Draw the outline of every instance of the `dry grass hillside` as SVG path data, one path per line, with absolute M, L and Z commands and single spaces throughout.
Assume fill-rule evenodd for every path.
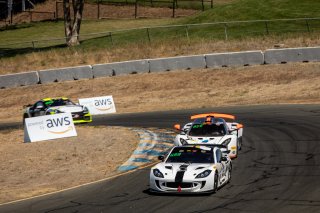
M 231 40 L 227 41 L 221 40 L 202 40 L 194 41 L 190 43 L 185 40 L 177 40 L 169 42 L 155 42 L 151 44 L 147 43 L 143 44 L 133 44 L 128 46 L 120 47 L 89 49 L 62 49 L 64 50 L 56 49 L 44 52 L 35 52 L 27 54 L 19 55 L 9 58 L 0 58 L 0 74 L 14 73 L 21 72 L 47 69 L 52 68 L 67 67 L 81 65 L 96 64 L 114 62 L 129 60 L 165 57 L 169 57 L 183 55 L 189 55 L 210 53 L 219 52 L 245 51 L 248 50 L 262 50 L 276 48 L 299 47 L 320 46 L 320 38 L 319 34 L 307 35 L 302 35 L 295 37 L 275 37 L 271 36 L 262 38 L 249 38 L 241 40 Z
M 110 77 L 61 83 L 57 83 L 1 90 L 0 99 L 5 101 L 0 102 L 0 119 L 2 122 L 9 121 L 22 121 L 22 113 L 23 105 L 34 102 L 45 97 L 66 96 L 74 100 L 81 98 L 109 95 L 113 95 L 116 104 L 117 112 L 121 113 L 194 108 L 200 108 L 230 105 L 268 104 L 287 103 L 320 103 L 320 63 L 296 63 L 298 64 L 274 65 L 263 65 L 247 67 L 196 70 L 184 71 L 175 71 L 159 73 L 152 73 Z

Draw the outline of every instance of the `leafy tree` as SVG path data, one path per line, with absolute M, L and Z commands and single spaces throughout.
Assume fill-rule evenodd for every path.
M 64 18 L 66 42 L 68 46 L 75 46 L 80 44 L 79 39 L 79 35 L 82 18 L 82 16 L 84 5 L 84 0 L 63 0 Z M 72 8 L 73 19 L 71 19 L 71 10 Z

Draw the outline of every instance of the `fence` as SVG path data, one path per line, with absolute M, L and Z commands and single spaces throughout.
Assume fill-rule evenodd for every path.
M 116 18 L 141 18 L 150 17 L 154 18 L 159 17 L 172 17 L 185 16 L 193 14 L 198 10 L 202 10 L 203 11 L 207 8 L 213 8 L 213 0 L 98 0 L 90 2 L 88 0 L 85 5 L 83 15 L 83 19 L 93 19 Z M 56 10 L 57 18 L 62 19 L 63 17 L 63 8 L 62 1 L 56 1 Z
M 175 25 L 131 29 L 87 34 L 81 35 L 80 39 L 82 43 L 91 42 L 95 42 L 101 47 L 119 46 L 123 44 L 142 42 L 149 43 L 156 41 L 172 39 L 185 39 L 188 41 L 192 39 L 222 39 L 226 40 L 234 38 L 253 36 L 267 36 L 273 34 L 294 33 L 298 32 L 307 33 L 312 33 L 320 31 L 320 18 L 302 18 L 300 19 L 286 19 L 264 20 L 242 21 L 222 22 L 195 24 Z M 7 44 L 0 44 L 0 56 L 4 56 L 13 54 L 44 50 L 51 48 L 60 47 L 65 45 L 65 38 L 53 38 L 51 39 L 35 40 L 31 41 Z
M 213 8 L 213 0 L 86 0 L 83 13 L 83 19 L 87 19 L 118 18 L 129 18 L 150 17 L 154 18 L 161 17 L 175 17 L 192 15 L 199 10 L 203 11 L 207 8 Z M 30 22 L 36 21 L 51 20 L 63 19 L 63 1 L 57 1 L 55 2 L 49 2 L 47 6 L 53 11 L 47 11 L 31 10 L 32 6 L 30 5 L 26 11 L 21 11 L 21 8 L 15 4 L 10 15 L 7 10 L 0 11 L 0 26 L 5 26 L 29 21 Z

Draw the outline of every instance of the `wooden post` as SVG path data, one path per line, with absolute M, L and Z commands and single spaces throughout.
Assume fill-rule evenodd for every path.
M 32 42 L 32 46 L 34 50 L 35 49 L 35 45 L 33 40 Z
M 186 31 L 186 35 L 188 42 L 190 42 L 188 29 L 188 25 L 185 26 Z
M 149 33 L 149 28 L 146 28 L 147 32 L 148 39 L 149 43 L 151 43 L 150 32 Z
M 173 5 L 172 3 L 173 9 L 173 13 L 172 17 L 175 18 L 175 0 L 172 1 Z
M 58 14 L 58 1 L 56 1 L 56 19 L 57 21 L 59 17 Z
M 211 10 L 213 7 L 213 0 L 211 0 Z
M 32 11 L 29 9 L 30 22 L 32 22 Z
M 204 11 L 204 0 L 200 1 L 202 2 L 202 11 Z
M 266 20 L 265 22 L 265 26 L 267 35 L 269 35 L 269 33 L 268 24 Z
M 97 19 L 100 19 L 100 0 L 97 0 Z
M 310 32 L 310 28 L 309 24 L 308 19 L 304 20 L 306 21 L 306 24 L 307 28 L 309 34 Z
M 12 26 L 13 22 L 13 12 L 11 10 L 10 19 L 10 23 Z
M 136 0 L 135 3 L 135 20 L 137 18 L 137 14 L 138 4 L 138 0 Z
M 225 40 L 228 40 L 227 28 L 227 24 L 225 22 L 224 26 L 225 34 Z
M 112 46 L 114 45 L 112 36 L 112 32 L 109 32 L 109 34 Z

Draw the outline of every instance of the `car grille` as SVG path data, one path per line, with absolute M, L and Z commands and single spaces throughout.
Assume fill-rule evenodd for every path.
M 82 112 L 73 112 L 72 115 L 73 120 L 88 120 L 86 118 L 88 117 L 83 115 L 85 114 Z M 89 121 L 89 118 L 88 119 Z
M 176 182 L 167 182 L 166 185 L 168 188 L 178 188 L 180 186 L 182 188 L 191 188 L 195 185 L 193 183 L 181 182 L 182 183 Z

